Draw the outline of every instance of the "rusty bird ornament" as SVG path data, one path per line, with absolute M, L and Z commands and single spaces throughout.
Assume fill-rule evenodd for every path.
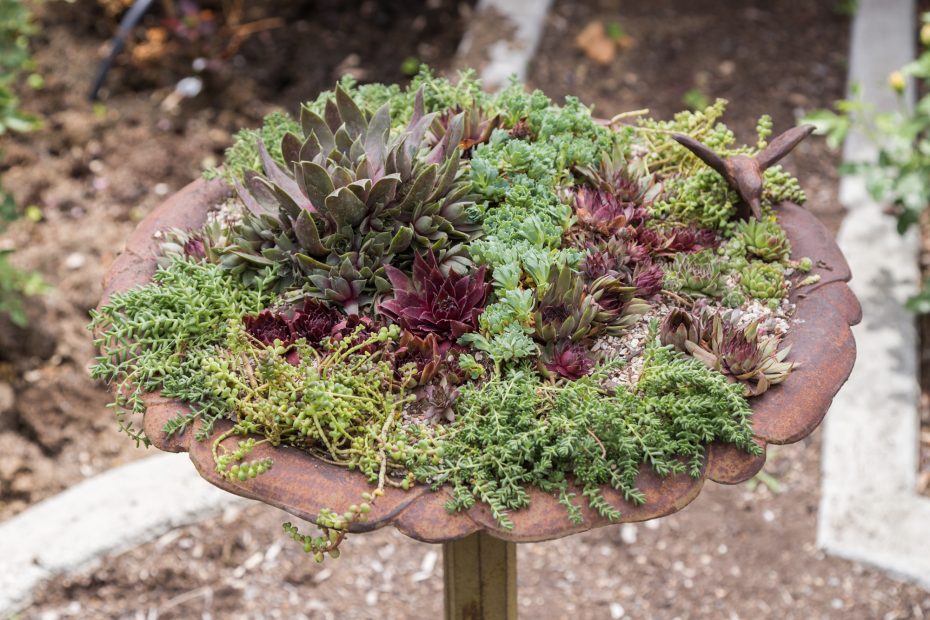
M 815 129 L 814 125 L 806 124 L 787 130 L 772 140 L 764 150 L 754 156 L 738 154 L 727 157 L 721 156 L 702 143 L 687 135 L 677 133 L 672 136 L 677 142 L 692 152 L 711 168 L 720 174 L 737 193 L 742 201 L 737 207 L 737 216 L 741 219 L 747 219 L 751 216 L 760 220 L 762 216 L 761 205 L 764 171 L 782 159 Z

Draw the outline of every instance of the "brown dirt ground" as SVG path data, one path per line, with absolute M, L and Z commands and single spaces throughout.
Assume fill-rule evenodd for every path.
M 685 512 L 649 524 L 607 528 L 562 540 L 519 546 L 519 605 L 523 618 L 923 618 L 930 614 L 930 593 L 856 564 L 822 555 L 814 546 L 819 488 L 819 432 L 810 438 L 793 446 L 771 447 L 765 471 L 775 482 L 731 488 L 711 484 Z M 683 93 L 696 84 L 708 95 L 732 98 L 730 123 L 746 139 L 759 113 L 772 113 L 778 130 L 793 124 L 796 111 L 824 106 L 843 94 L 848 22 L 833 12 L 834 3 L 760 2 L 740 3 L 673 0 L 617 4 L 561 0 L 554 8 L 530 81 L 553 95 L 573 93 L 597 105 L 604 115 L 648 105 L 662 115 L 680 108 Z M 442 586 L 439 547 L 418 544 L 390 529 L 348 539 L 342 559 L 317 566 L 283 536 L 279 523 L 288 518 L 277 510 L 256 505 L 170 534 L 80 575 L 66 577 L 46 586 L 23 618 L 195 618 L 439 618 Z M 835 231 L 843 213 L 836 199 L 836 158 L 812 139 L 794 154 L 787 167 L 799 173 L 813 209 Z M 637 43 L 605 68 L 588 60 L 574 46 L 575 35 L 591 20 L 619 21 Z M 139 167 L 127 171 L 125 183 L 139 182 L 142 196 L 109 199 L 125 220 L 113 234 L 114 244 L 132 225 L 127 214 L 136 203 L 147 209 L 158 200 L 149 194 L 152 183 L 171 178 L 170 170 Z M 213 147 L 186 121 L 187 142 L 172 144 L 193 164 Z M 149 125 L 153 106 L 138 97 L 138 124 Z M 75 235 L 81 227 L 63 216 L 53 224 Z M 216 126 L 216 117 L 200 120 L 207 127 Z

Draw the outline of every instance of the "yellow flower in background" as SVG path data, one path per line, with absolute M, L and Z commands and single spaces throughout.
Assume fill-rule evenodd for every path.
M 888 83 L 890 87 L 898 93 L 902 93 L 905 89 L 906 85 L 906 81 L 903 75 L 900 71 L 893 71 L 888 78 Z
M 922 44 L 926 46 L 930 46 L 930 23 L 925 23 L 922 27 L 920 31 L 920 40 Z

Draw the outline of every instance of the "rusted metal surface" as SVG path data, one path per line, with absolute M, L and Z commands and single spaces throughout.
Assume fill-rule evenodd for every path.
M 797 205 L 785 204 L 778 207 L 779 220 L 791 239 L 794 258 L 809 257 L 815 262 L 812 273 L 822 276 L 818 285 L 791 292 L 798 312 L 786 340 L 793 347 L 791 357 L 799 365 L 787 381 L 752 399 L 754 432 L 760 446 L 795 442 L 812 432 L 823 418 L 833 398 L 850 373 L 855 357 L 855 345 L 850 328 L 862 318 L 859 304 L 845 283 L 850 279 L 849 267 L 829 233 L 812 214 Z M 255 449 L 254 458 L 274 457 L 273 469 L 247 482 L 230 482 L 215 473 L 210 441 L 196 442 L 191 429 L 169 439 L 160 431 L 165 422 L 188 406 L 150 393 L 146 398 L 145 431 L 157 448 L 174 452 L 187 451 L 200 474 L 211 483 L 230 492 L 274 505 L 311 522 L 323 507 L 343 512 L 370 488 L 363 475 L 324 462 L 296 449 L 262 444 Z M 508 541 L 525 542 L 553 539 L 611 523 L 584 505 L 582 525 L 572 525 L 556 496 L 531 488 L 529 508 L 512 513 L 513 530 L 502 530 L 485 506 L 478 504 L 467 512 L 450 514 L 443 508 L 449 494 L 419 485 L 408 491 L 388 487 L 373 507 L 366 522 L 352 526 L 357 533 L 391 525 L 410 537 L 430 543 L 454 540 L 482 531 Z M 105 279 L 103 303 L 113 294 L 148 282 L 155 269 L 158 245 L 152 234 L 170 227 L 195 228 L 203 224 L 209 209 L 223 200 L 227 193 L 223 182 L 195 181 L 147 216 L 130 238 L 127 251 L 115 261 Z M 732 485 L 752 477 L 764 464 L 765 456 L 753 456 L 725 444 L 709 445 L 704 467 L 698 479 L 685 474 L 663 478 L 644 465 L 637 482 L 647 499 L 643 505 L 633 506 L 611 488 L 603 489 L 606 500 L 621 511 L 623 522 L 644 521 L 677 512 L 697 497 L 706 479 Z M 231 423 L 218 423 L 215 433 L 223 433 Z
M 784 157 L 816 128 L 812 125 L 803 125 L 787 130 L 772 140 L 761 152 L 754 156 L 740 155 L 722 157 L 702 143 L 687 135 L 674 133 L 673 138 L 693 153 L 722 176 L 741 198 L 737 214 L 742 219 L 748 219 L 750 215 L 758 219 L 762 217 L 761 205 L 764 171 L 776 163 Z

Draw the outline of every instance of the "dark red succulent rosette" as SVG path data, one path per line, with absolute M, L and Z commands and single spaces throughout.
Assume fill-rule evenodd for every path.
M 753 410 L 753 429 L 758 445 L 794 443 L 810 434 L 824 417 L 832 400 L 851 372 L 856 353 L 851 327 L 861 319 L 860 305 L 846 284 L 851 276 L 847 263 L 827 230 L 810 212 L 788 202 L 777 207 L 778 220 L 789 236 L 795 259 L 810 257 L 815 264 L 811 274 L 821 276 L 819 284 L 792 291 L 791 300 L 798 305 L 795 318 L 783 344 L 792 346 L 791 359 L 799 365 L 785 382 L 750 400 Z M 161 428 L 187 406 L 154 393 L 146 395 L 145 432 L 157 448 L 171 452 L 188 452 L 201 477 L 231 493 L 266 502 L 311 522 L 323 507 L 343 512 L 371 487 L 362 474 L 326 463 L 294 448 L 259 445 L 252 458 L 273 457 L 274 465 L 269 472 L 245 482 L 228 481 L 215 473 L 210 441 L 200 442 L 193 439 L 194 428 L 167 438 Z M 415 539 L 430 542 L 450 541 L 483 530 L 508 541 L 526 542 L 550 539 L 613 523 L 597 515 L 587 504 L 580 506 L 583 522 L 573 526 L 555 495 L 530 488 L 530 506 L 512 514 L 513 530 L 502 529 L 482 503 L 462 513 L 448 513 L 444 506 L 449 494 L 418 485 L 407 491 L 389 487 L 372 507 L 367 521 L 351 526 L 356 533 L 391 525 Z M 198 229 L 204 224 L 208 211 L 229 195 L 224 182 L 197 180 L 180 191 L 146 217 L 127 242 L 127 249 L 111 266 L 105 278 L 102 306 L 112 295 L 149 282 L 156 269 L 160 246 L 153 233 L 171 228 Z M 603 488 L 604 499 L 621 511 L 621 522 L 643 521 L 675 513 L 697 497 L 706 479 L 725 484 L 737 484 L 751 478 L 764 465 L 765 453 L 754 457 L 729 444 L 709 444 L 700 477 L 684 474 L 662 478 L 643 465 L 637 483 L 647 499 L 643 505 L 632 505 L 613 489 Z M 214 434 L 229 430 L 231 422 L 218 422 Z

